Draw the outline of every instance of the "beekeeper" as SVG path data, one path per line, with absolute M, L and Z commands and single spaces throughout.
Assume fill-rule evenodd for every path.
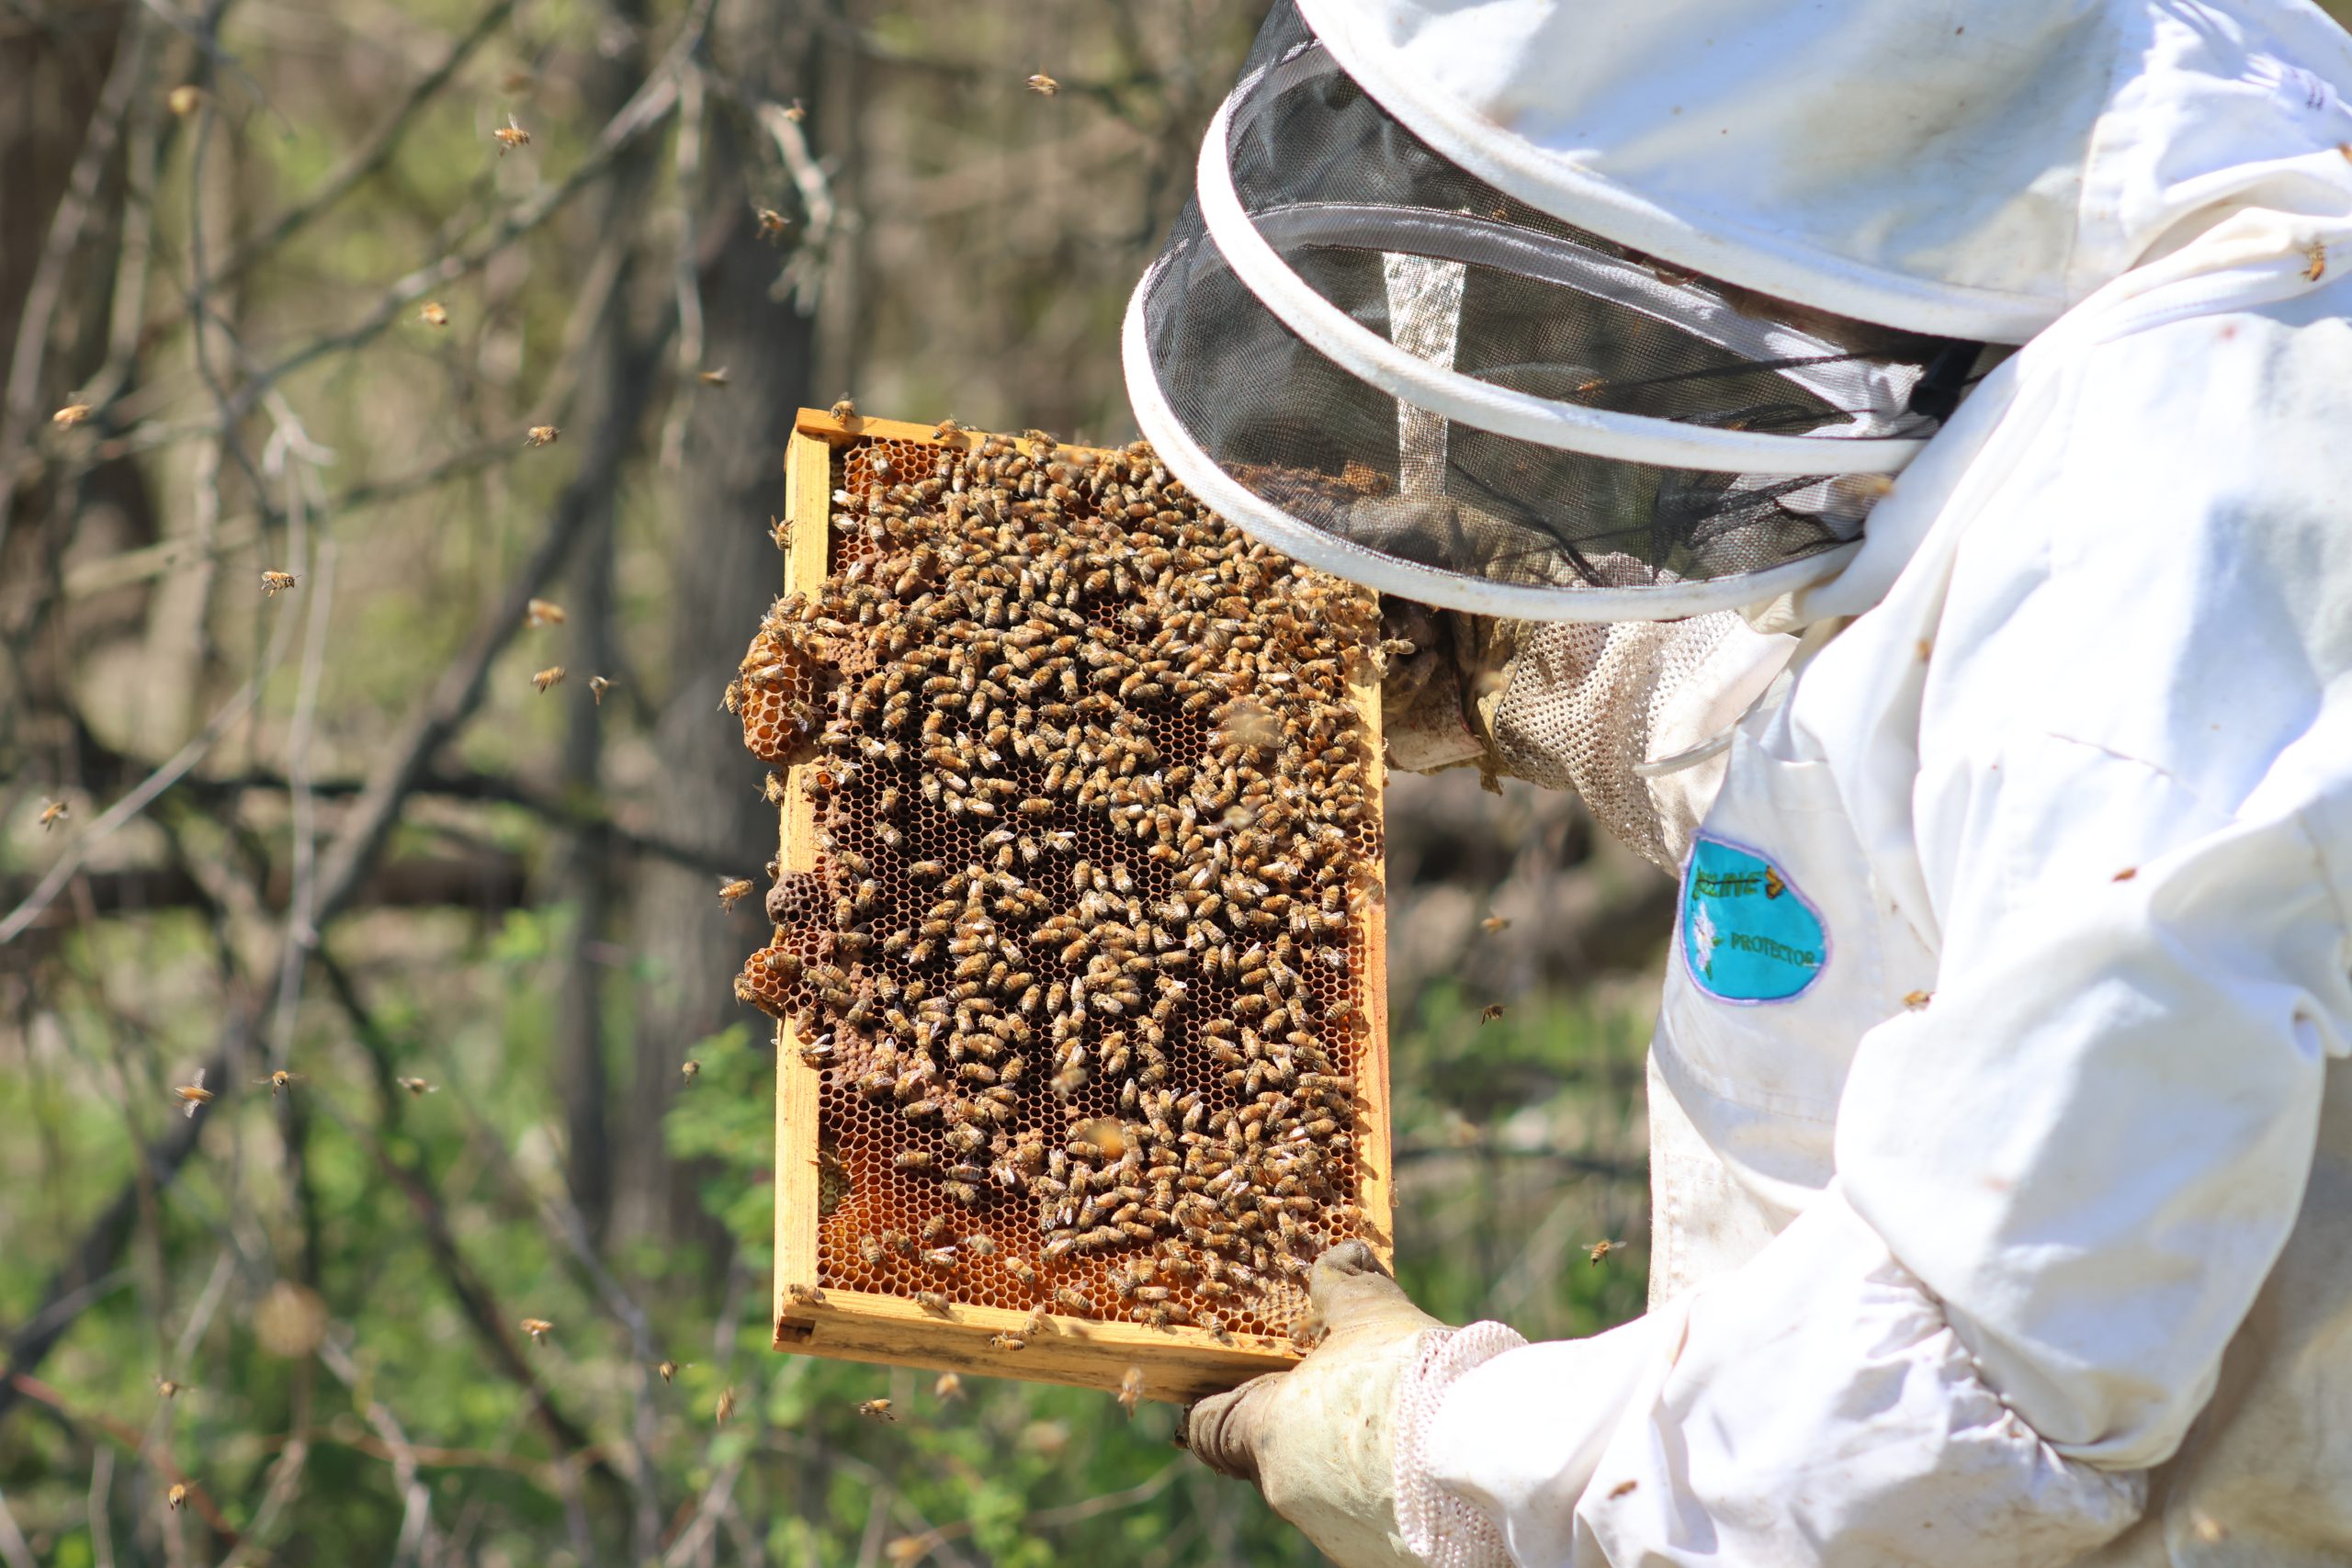
M 1296 0 L 1278 6 L 1201 151 L 1197 197 L 1130 307 L 1125 346 L 1136 414 L 1170 468 L 1225 515 L 1301 559 L 1422 606 L 1385 694 L 1398 766 L 1467 762 L 1579 790 L 1600 819 L 1682 879 L 1649 1087 L 1655 1228 L 1648 1315 L 1588 1340 L 1530 1345 L 1497 1323 L 1448 1329 L 1416 1311 L 1360 1246 L 1326 1255 L 1315 1292 L 1331 1337 L 1299 1367 L 1195 1407 L 1189 1441 L 1210 1464 L 1249 1479 L 1341 1565 L 2352 1563 L 2352 40 L 2301 0 Z

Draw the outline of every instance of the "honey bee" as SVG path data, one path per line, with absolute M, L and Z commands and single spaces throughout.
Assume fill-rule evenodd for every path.
M 736 1390 L 730 1385 L 719 1392 L 716 1399 L 714 1413 L 716 1425 L 723 1426 L 732 1417 L 736 1404 Z
M 965 1247 L 978 1257 L 988 1258 L 996 1256 L 999 1251 L 998 1244 L 986 1234 L 975 1234 L 965 1238 L 964 1243 Z
M 794 1282 L 786 1285 L 785 1292 L 786 1299 L 797 1304 L 808 1305 L 820 1305 L 825 1303 L 826 1299 L 822 1291 L 812 1284 L 801 1282 Z
M 754 891 L 754 884 L 749 879 L 720 876 L 718 896 L 723 910 L 730 912 L 737 903 Z
M 429 300 L 423 305 L 419 312 L 419 319 L 425 324 L 437 328 L 446 327 L 449 320 L 449 314 L 447 309 L 439 300 Z
M 191 1083 L 175 1087 L 174 1095 L 184 1103 L 186 1117 L 192 1118 L 199 1108 L 215 1098 L 215 1093 L 204 1087 L 206 1069 L 199 1067 L 195 1073 Z
M 92 404 L 77 401 L 58 409 L 51 416 L 52 424 L 59 429 L 68 429 L 84 423 L 93 412 Z
M 526 605 L 525 625 L 527 629 L 538 629 L 548 626 L 563 624 L 567 620 L 566 613 L 560 605 L 548 600 L 533 598 Z
M 70 805 L 64 800 L 45 798 L 39 818 L 40 827 L 46 831 L 50 829 L 58 822 L 70 815 Z
M 531 141 L 531 133 L 520 126 L 510 113 L 507 125 L 494 129 L 492 133 L 498 144 L 502 157 L 508 151 L 529 144 Z
M 1019 1335 L 1006 1332 L 992 1335 L 989 1342 L 992 1348 L 1006 1352 L 1015 1352 L 1025 1348 L 1027 1340 Z
M 1590 1245 L 1588 1249 L 1589 1262 L 1593 1265 L 1598 1265 L 1606 1259 L 1613 1250 L 1623 1246 L 1623 1241 L 1604 1239 Z
M 891 1399 L 886 1397 L 865 1400 L 857 1406 L 859 1416 L 885 1423 L 895 1422 L 898 1418 L 893 1411 Z
M 166 1496 L 168 1508 L 175 1511 L 184 1507 L 188 1493 L 187 1484 L 180 1483 L 175 1483 L 169 1487 Z
M 301 1080 L 302 1075 L 284 1069 L 277 1069 L 263 1079 L 254 1080 L 256 1085 L 271 1087 L 274 1100 L 282 1090 L 288 1090 L 294 1083 Z
M 945 1296 L 940 1292 L 930 1291 L 917 1292 L 913 1300 L 924 1313 L 944 1317 L 950 1315 L 950 1307 Z
M 933 431 L 934 437 L 939 440 L 944 442 L 963 433 L 965 429 L 954 417 L 950 416 L 939 422 Z
M 1041 72 L 1031 75 L 1026 79 L 1025 85 L 1029 91 L 1040 96 L 1050 97 L 1056 96 L 1060 89 L 1060 84 L 1053 77 Z
M 600 707 L 604 694 L 616 683 L 611 679 L 599 675 L 592 675 L 587 683 L 596 706 Z
M 1067 1315 L 1089 1317 L 1093 1315 L 1093 1306 L 1087 1298 L 1069 1287 L 1062 1286 L 1056 1289 L 1053 1298 L 1053 1305 Z
M 537 690 L 543 694 L 562 681 L 567 672 L 564 667 L 559 665 L 547 668 L 537 672 L 530 678 Z
M 544 1346 L 554 1325 L 550 1321 L 535 1317 L 527 1317 L 520 1321 L 519 1326 L 536 1345 Z
M 789 227 L 789 220 L 780 211 L 765 207 L 754 207 L 755 221 L 758 237 L 772 242 L 780 242 Z
M 686 1085 L 691 1085 L 698 1076 L 701 1069 L 701 1065 L 698 1060 L 689 1058 L 683 1062 L 680 1068 L 682 1079 Z
M 1489 1003 L 1482 1009 L 1480 1019 L 1482 1024 L 1493 1022 L 1502 1018 L 1506 1012 L 1505 1005 L 1500 1003 Z
M 879 1268 L 884 1260 L 884 1245 L 878 1236 L 868 1235 L 861 1237 L 857 1245 L 858 1255 L 868 1268 Z
M 260 575 L 261 585 L 266 597 L 274 597 L 279 592 L 290 590 L 296 586 L 298 580 L 294 574 L 274 570 L 263 571 Z
M 961 1399 L 964 1392 L 961 1379 L 956 1372 L 942 1372 L 933 1383 L 933 1396 L 943 1403 L 951 1403 Z

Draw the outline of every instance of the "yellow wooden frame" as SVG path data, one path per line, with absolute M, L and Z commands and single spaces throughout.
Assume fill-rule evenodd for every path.
M 1129 1367 L 1142 1370 L 1145 1397 L 1183 1403 L 1293 1364 L 1303 1351 L 1288 1338 L 1235 1334 L 1221 1341 L 1197 1326 L 1169 1328 L 1059 1316 L 1016 1352 L 991 1348 L 991 1337 L 1020 1332 L 1027 1314 L 1007 1309 L 956 1305 L 944 1317 L 926 1313 L 909 1298 L 874 1292 L 827 1290 L 819 1300 L 795 1294 L 818 1286 L 820 1070 L 800 1061 L 788 1022 L 779 1022 L 775 1177 L 775 1348 L 802 1354 L 1114 1389 Z M 940 436 L 935 427 L 803 409 L 786 451 L 787 591 L 814 591 L 831 568 L 832 453 L 862 437 L 932 445 L 987 439 L 977 432 Z M 1365 901 L 1367 1043 L 1358 1067 L 1356 1142 L 1362 1231 L 1385 1264 L 1393 1248 L 1384 884 Z M 815 811 L 792 766 L 786 769 L 779 866 L 786 871 L 814 869 Z M 1378 812 L 1385 786 L 1377 680 L 1351 687 L 1371 737 L 1366 784 L 1372 808 Z

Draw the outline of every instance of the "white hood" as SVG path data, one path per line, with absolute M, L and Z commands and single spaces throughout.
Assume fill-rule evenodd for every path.
M 2022 343 L 2100 286 L 2250 207 L 2325 220 L 2352 213 L 2351 37 L 2301 0 L 2243 0 L 2224 10 L 2184 0 L 1297 0 L 1306 18 L 1340 62 L 1385 110 L 1449 158 L 1520 199 L 1602 236 L 1692 270 L 1824 310 L 1956 338 Z

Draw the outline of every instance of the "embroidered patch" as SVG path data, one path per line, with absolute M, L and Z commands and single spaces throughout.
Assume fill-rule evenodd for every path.
M 1687 970 L 1702 989 L 1724 1001 L 1769 1002 L 1792 998 L 1812 986 L 1826 961 L 1829 941 L 1817 911 L 1770 862 L 1744 849 L 1702 835 L 1692 851 L 1683 889 L 1680 940 Z

